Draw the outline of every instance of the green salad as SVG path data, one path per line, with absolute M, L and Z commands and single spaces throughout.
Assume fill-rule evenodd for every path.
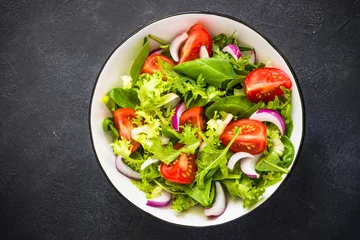
M 123 76 L 118 87 L 111 90 L 101 99 L 112 113 L 112 117 L 104 119 L 102 128 L 114 137 L 111 146 L 116 157 L 115 164 L 120 173 L 128 176 L 137 188 L 146 193 L 147 205 L 154 207 L 164 207 L 169 205 L 175 211 L 182 212 L 196 205 L 204 206 L 205 215 L 209 217 L 220 216 L 226 209 L 226 195 L 243 200 L 243 207 L 247 208 L 258 201 L 264 193 L 266 188 L 280 181 L 283 174 L 287 174 L 294 157 L 294 148 L 290 138 L 293 126 L 291 115 L 291 81 L 289 76 L 279 68 L 268 67 L 263 63 L 256 63 L 255 49 L 250 46 L 240 46 L 236 37 L 223 34 L 212 37 L 202 25 L 196 24 L 186 32 L 179 35 L 170 44 L 153 35 L 145 37 L 143 44 L 130 70 L 130 76 Z M 156 41 L 161 45 L 158 49 L 150 51 L 149 41 Z

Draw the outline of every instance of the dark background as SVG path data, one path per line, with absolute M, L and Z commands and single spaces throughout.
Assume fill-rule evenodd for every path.
M 4 1 L 0 2 L 0 169 L 0 233 L 3 239 L 237 239 L 359 239 L 360 203 L 359 103 L 360 97 L 360 1 L 297 0 L 207 1 L 133 1 L 60 0 Z M 254 212 L 238 220 L 216 227 L 197 229 L 185 228 L 167 224 L 144 213 L 125 201 L 112 187 L 99 167 L 92 149 L 89 132 L 88 110 L 92 89 L 98 73 L 109 54 L 122 40 L 142 25 L 170 14 L 189 10 L 214 11 L 230 15 L 249 23 L 272 40 L 287 57 L 296 72 L 304 97 L 306 112 L 306 128 L 304 145 L 297 164 L 290 177 L 270 200 Z

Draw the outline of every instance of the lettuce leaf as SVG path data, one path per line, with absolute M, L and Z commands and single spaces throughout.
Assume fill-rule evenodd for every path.
M 172 204 L 171 209 L 175 210 L 177 212 L 182 212 L 196 205 L 197 203 L 194 199 L 189 196 L 182 194 L 173 194 L 172 197 Z

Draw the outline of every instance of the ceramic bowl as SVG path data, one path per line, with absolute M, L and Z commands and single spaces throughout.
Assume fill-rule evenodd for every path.
M 289 63 L 271 41 L 248 24 L 232 17 L 214 13 L 204 12 L 191 12 L 172 15 L 150 23 L 137 30 L 119 44 L 111 54 L 103 66 L 99 74 L 93 90 L 90 108 L 90 134 L 95 154 L 101 168 L 115 189 L 127 200 L 143 211 L 165 221 L 175 224 L 197 227 L 222 224 L 241 217 L 256 209 L 269 199 L 289 175 L 284 175 L 282 181 L 275 185 L 268 188 L 260 201 L 249 209 L 242 208 L 242 200 L 227 198 L 227 210 L 219 217 L 210 219 L 205 216 L 202 207 L 195 207 L 183 213 L 177 213 L 168 207 L 162 208 L 155 208 L 146 205 L 146 199 L 143 192 L 139 191 L 128 179 L 117 171 L 114 164 L 115 157 L 109 144 L 112 142 L 111 135 L 102 131 L 102 122 L 105 117 L 111 116 L 110 112 L 100 100 L 108 91 L 115 87 L 121 86 L 121 76 L 128 75 L 130 68 L 142 45 L 144 37 L 150 34 L 160 37 L 169 42 L 177 35 L 187 30 L 196 23 L 202 24 L 212 36 L 222 33 L 230 35 L 235 31 L 239 41 L 239 45 L 250 46 L 255 48 L 257 55 L 257 62 L 266 62 L 271 60 L 273 66 L 282 69 L 290 76 L 293 83 L 292 105 L 293 109 L 292 115 L 294 126 L 291 140 L 295 148 L 295 159 L 291 167 L 292 170 L 299 154 L 304 134 L 304 108 L 301 94 L 296 77 Z M 150 48 L 156 48 L 152 40 Z

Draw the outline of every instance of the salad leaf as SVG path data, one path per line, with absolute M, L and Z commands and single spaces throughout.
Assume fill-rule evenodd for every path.
M 133 83 L 136 83 L 141 70 L 142 66 L 146 60 L 149 54 L 149 42 L 147 38 L 144 38 L 144 42 L 143 46 L 140 51 L 138 55 L 135 59 L 131 67 L 130 71 L 130 75 L 133 81 Z
M 119 106 L 125 108 L 135 108 L 140 102 L 137 96 L 137 93 L 135 89 L 129 88 L 113 88 L 107 95 Z
M 235 32 L 235 30 L 230 37 L 229 37 L 222 33 L 214 37 L 213 38 L 213 45 L 215 45 L 222 49 L 223 48 L 227 45 L 230 44 L 238 45 L 237 39 L 238 38 L 234 36 Z
M 264 187 L 259 187 L 255 186 L 252 180 L 246 176 L 242 176 L 240 180 L 222 180 L 221 183 L 225 186 L 232 197 L 241 197 L 243 200 L 243 207 L 245 208 L 257 202 L 260 197 L 262 196 L 265 191 Z
M 215 195 L 215 188 L 212 184 L 212 179 L 210 178 L 211 179 L 207 179 L 204 184 L 204 188 L 200 188 L 200 186 L 199 185 L 195 185 L 191 188 L 189 187 L 185 187 L 184 190 L 186 193 L 188 195 L 198 202 L 203 206 L 209 206 L 213 202 Z
M 105 118 L 103 121 L 102 125 L 103 129 L 104 132 L 108 132 L 110 131 L 114 139 L 118 139 L 120 135 L 119 134 L 117 130 L 114 125 L 113 120 L 110 116 L 109 118 Z
M 258 183 L 257 181 L 257 186 L 265 188 L 275 184 L 280 181 L 282 180 L 282 173 L 280 172 L 276 172 L 270 171 L 268 172 L 263 172 L 260 177 Z
M 289 173 L 289 170 L 282 167 L 280 166 L 282 165 L 281 160 L 277 153 L 276 154 L 273 150 L 272 152 L 268 153 L 268 155 L 263 155 L 256 164 L 255 169 L 259 171 L 273 171 L 278 172 Z
M 292 143 L 289 138 L 285 135 L 281 138 L 281 140 L 284 145 L 284 152 L 281 158 L 283 162 L 284 167 L 289 167 L 291 164 L 294 158 L 294 147 Z
M 105 95 L 101 100 L 101 102 L 105 104 L 109 110 L 113 112 L 114 111 L 115 111 L 117 107 L 115 102 L 107 95 Z
M 174 70 L 186 75 L 190 77 L 195 79 L 202 75 L 206 83 L 218 88 L 222 88 L 223 82 L 233 79 L 236 75 L 231 64 L 227 59 L 213 58 L 206 58 L 202 59 L 198 59 L 182 63 L 174 67 Z
M 255 104 L 248 100 L 246 96 L 227 96 L 223 98 L 222 98 L 207 108 L 206 107 L 205 113 L 208 118 L 213 118 L 215 111 L 223 111 L 229 113 L 230 113 L 236 116 L 240 115 L 245 113 Z
M 182 212 L 196 205 L 197 203 L 194 199 L 189 196 L 182 194 L 173 194 L 172 199 L 172 204 L 171 209 L 175 210 L 177 212 Z
M 227 161 L 228 161 L 227 156 L 228 151 L 230 147 L 233 143 L 238 135 L 240 134 L 240 129 L 236 127 L 234 131 L 234 135 L 229 143 L 224 150 L 219 150 L 213 147 L 207 146 L 202 150 L 200 157 L 196 161 L 198 166 L 198 170 L 196 174 L 195 181 L 197 182 L 200 189 L 204 188 L 204 181 L 205 177 L 209 178 L 212 174 L 214 174 L 219 167 L 224 175 L 227 176 L 228 172 L 226 165 Z M 212 169 L 212 173 L 210 176 L 208 174 Z
M 135 180 L 131 180 L 131 181 L 138 189 L 142 191 L 146 194 L 146 198 L 150 199 L 155 198 L 159 196 L 160 196 L 161 192 L 162 192 L 162 188 L 156 184 L 152 183 L 150 183 L 142 181 Z

